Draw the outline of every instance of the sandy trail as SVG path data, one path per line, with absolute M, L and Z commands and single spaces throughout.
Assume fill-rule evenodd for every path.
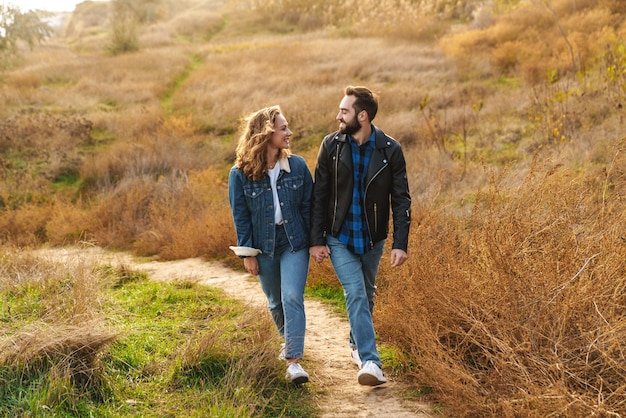
M 319 386 L 321 395 L 319 402 L 322 418 L 337 417 L 364 418 L 385 416 L 391 418 L 432 417 L 431 409 L 428 405 L 414 402 L 400 401 L 401 385 L 390 379 L 388 383 L 377 387 L 365 387 L 358 384 L 356 378 L 357 369 L 350 360 L 350 352 L 347 343 L 349 329 L 347 320 L 339 317 L 318 301 L 304 300 L 307 319 L 307 330 L 303 365 L 311 375 L 311 382 Z M 266 306 L 266 300 L 256 278 L 244 273 L 235 271 L 215 262 L 209 262 L 196 258 L 165 262 L 151 261 L 145 262 L 126 253 L 109 252 L 97 247 L 84 248 L 64 247 L 37 250 L 40 256 L 68 263 L 105 262 L 147 272 L 151 279 L 159 281 L 169 281 L 179 279 L 186 279 L 221 289 L 229 295 L 253 306 Z

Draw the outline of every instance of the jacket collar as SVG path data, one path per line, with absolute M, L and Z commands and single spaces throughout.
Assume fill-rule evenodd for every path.
M 377 149 L 385 148 L 390 145 L 389 141 L 383 131 L 377 127 L 373 124 L 371 124 L 375 139 L 375 145 Z M 348 135 L 337 132 L 336 139 L 341 142 L 348 142 Z
M 279 166 L 281 170 L 289 173 L 291 172 L 290 167 L 289 160 L 288 156 L 287 158 L 283 158 L 279 159 Z

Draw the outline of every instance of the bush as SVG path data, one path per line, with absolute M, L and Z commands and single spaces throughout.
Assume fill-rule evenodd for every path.
M 111 43 L 109 47 L 110 52 L 114 54 L 118 54 L 135 51 L 139 49 L 138 36 L 137 32 L 138 28 L 138 23 L 133 9 L 131 0 L 113 0 L 112 5 L 113 9 L 112 20 L 112 36 Z
M 511 192 L 504 177 L 493 176 L 489 188 L 479 192 L 471 216 L 461 218 L 426 210 L 416 214 L 417 224 L 411 235 L 411 257 L 403 274 L 393 272 L 393 279 L 380 281 L 381 297 L 377 304 L 377 328 L 384 339 L 402 347 L 420 366 L 412 372 L 418 382 L 428 382 L 453 416 L 544 416 L 557 410 L 568 416 L 588 416 L 606 411 L 623 414 L 626 410 L 621 393 L 625 388 L 626 369 L 620 357 L 626 335 L 624 288 L 626 284 L 624 272 L 626 212 L 623 199 L 625 174 L 620 167 L 625 161 L 623 140 L 615 160 L 607 162 L 606 169 L 590 172 L 583 178 L 576 178 L 567 169 L 549 164 L 531 169 L 526 179 Z M 383 262 L 383 276 L 389 275 Z

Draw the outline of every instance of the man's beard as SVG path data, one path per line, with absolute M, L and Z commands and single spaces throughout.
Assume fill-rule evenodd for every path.
M 344 122 L 344 126 L 343 129 L 340 129 L 340 133 L 348 135 L 353 135 L 358 132 L 361 128 L 361 126 L 358 121 L 356 117 L 347 122 Z

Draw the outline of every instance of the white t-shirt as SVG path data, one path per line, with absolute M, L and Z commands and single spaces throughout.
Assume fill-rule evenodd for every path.
M 274 206 L 275 210 L 274 209 L 275 224 L 280 225 L 283 223 L 283 219 L 282 214 L 280 203 L 277 191 L 277 180 L 279 176 L 280 172 L 280 166 L 277 162 L 273 169 L 269 169 L 268 172 L 270 179 L 271 186 L 273 197 Z

